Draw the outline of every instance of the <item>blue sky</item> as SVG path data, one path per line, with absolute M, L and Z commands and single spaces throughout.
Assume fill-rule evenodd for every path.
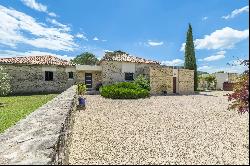
M 196 48 L 196 57 L 199 70 L 203 71 L 212 72 L 222 70 L 230 72 L 241 72 L 245 69 L 238 65 L 228 67 L 227 63 L 234 63 L 236 59 L 248 59 L 249 41 L 249 5 L 247 0 L 202 0 L 198 1 L 192 0 L 89 0 L 62 0 L 58 1 L 52 0 L 0 0 L 0 57 L 5 57 L 31 55 L 42 55 L 49 54 L 69 59 L 85 51 L 91 52 L 100 58 L 104 55 L 104 51 L 122 50 L 134 55 L 148 59 L 156 60 L 168 65 L 183 65 L 184 53 L 182 49 L 185 40 L 188 23 L 192 24 L 194 37 Z

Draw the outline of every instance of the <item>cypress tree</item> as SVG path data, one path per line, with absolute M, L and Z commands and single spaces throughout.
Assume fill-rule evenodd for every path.
M 188 69 L 194 70 L 194 89 L 196 92 L 198 85 L 197 68 L 196 62 L 195 51 L 193 40 L 193 37 L 191 24 L 189 24 L 189 28 L 188 28 L 186 41 L 185 50 L 185 59 L 184 66 L 187 70 Z

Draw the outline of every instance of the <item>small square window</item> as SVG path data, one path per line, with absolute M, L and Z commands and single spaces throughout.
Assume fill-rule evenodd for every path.
M 73 79 L 74 77 L 74 76 L 73 72 L 68 72 L 69 79 Z
M 49 71 L 45 71 L 45 81 L 53 81 L 53 72 Z
M 134 76 L 133 78 L 134 74 L 135 73 L 125 73 L 125 79 L 126 81 L 130 81 L 134 80 Z

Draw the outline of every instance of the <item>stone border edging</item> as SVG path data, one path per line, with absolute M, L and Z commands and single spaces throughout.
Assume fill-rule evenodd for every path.
M 62 164 L 65 157 L 65 151 L 64 147 L 68 134 L 68 129 L 70 124 L 72 111 L 74 111 L 76 107 L 76 88 L 77 87 L 73 86 L 68 89 L 47 103 L 30 114 L 24 119 L 20 120 L 17 124 L 6 130 L 4 133 L 0 134 L 0 164 L 28 164 L 32 165 L 37 164 L 45 165 L 52 164 Z

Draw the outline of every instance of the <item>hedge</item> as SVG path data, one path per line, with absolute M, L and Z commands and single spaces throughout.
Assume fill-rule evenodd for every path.
M 118 83 L 111 85 L 103 86 L 100 90 L 101 97 L 102 96 L 106 98 L 119 99 L 133 99 L 144 98 L 149 97 L 149 91 L 140 87 L 140 86 L 132 82 L 120 82 L 122 83 Z

